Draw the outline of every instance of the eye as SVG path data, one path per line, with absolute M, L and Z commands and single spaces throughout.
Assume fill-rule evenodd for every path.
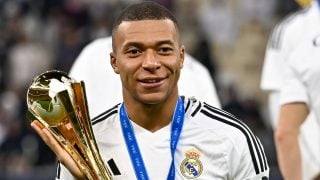
M 136 57 L 141 54 L 141 51 L 137 48 L 129 48 L 126 52 L 126 54 L 130 57 Z
M 172 53 L 173 51 L 174 50 L 170 47 L 162 47 L 159 49 L 159 53 L 164 55 L 168 55 Z

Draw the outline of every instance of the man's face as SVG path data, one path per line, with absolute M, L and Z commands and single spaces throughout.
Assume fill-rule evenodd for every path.
M 178 92 L 177 86 L 177 82 L 179 78 L 181 68 L 183 67 L 184 53 L 184 48 L 179 45 L 179 35 L 173 22 L 169 20 L 142 20 L 140 21 L 126 21 L 121 23 L 114 35 L 115 52 L 111 53 L 111 63 L 115 72 L 120 74 L 121 79 L 123 86 L 123 93 L 124 98 L 132 98 L 133 100 L 141 102 L 145 104 L 157 104 L 167 99 L 171 96 L 177 96 Z

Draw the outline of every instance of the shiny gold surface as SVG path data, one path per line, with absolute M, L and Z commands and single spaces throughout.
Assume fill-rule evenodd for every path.
M 66 73 L 59 71 L 48 71 L 35 78 L 28 89 L 27 98 L 27 103 L 28 107 L 27 118 L 32 121 L 37 120 L 46 127 L 47 127 L 60 144 L 72 157 L 76 162 L 78 166 L 88 179 L 112 180 L 111 174 L 105 165 L 99 153 L 97 145 L 94 136 L 89 116 L 85 93 L 84 82 L 77 82 L 71 78 Z

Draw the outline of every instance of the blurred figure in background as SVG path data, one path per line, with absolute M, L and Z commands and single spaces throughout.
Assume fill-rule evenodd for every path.
M 315 0 L 309 8 L 311 0 L 297 0 L 297 2 L 304 8 L 283 19 L 274 29 L 269 41 L 265 56 L 261 82 L 261 89 L 268 92 L 269 97 L 269 118 L 273 129 L 277 129 L 279 116 L 281 87 L 282 85 L 287 86 L 287 81 L 284 80 L 284 73 L 283 69 L 286 68 L 289 59 L 295 51 L 301 51 L 301 49 L 306 49 L 306 47 L 298 46 L 307 37 L 315 34 L 319 19 L 319 6 Z M 310 107 L 310 112 L 306 121 L 302 124 L 299 130 L 299 140 L 301 151 L 302 161 L 300 165 L 302 169 L 301 173 L 301 177 L 306 180 L 311 179 L 320 173 L 320 154 L 319 156 L 320 148 L 320 137 L 319 126 L 313 112 Z M 287 123 L 291 123 L 291 119 L 287 119 Z M 300 59 L 302 64 L 306 59 Z M 300 164 L 296 162 L 291 162 L 291 164 Z M 282 173 L 285 175 L 285 170 L 282 169 Z
M 89 113 L 92 118 L 104 111 L 106 107 L 110 107 L 117 103 L 122 101 L 122 92 L 121 81 L 110 65 L 110 60 L 109 53 L 112 52 L 112 41 L 111 37 L 107 37 L 98 39 L 87 45 L 80 54 L 71 69 L 70 76 L 79 81 L 82 80 L 85 82 L 86 91 L 89 107 Z M 190 55 L 186 54 L 185 58 L 184 67 L 181 72 L 180 79 L 178 83 L 179 89 L 179 93 L 189 96 L 193 96 L 201 100 L 205 100 L 214 106 L 219 108 L 221 107 L 214 83 L 207 69 Z
M 319 94 L 320 84 L 320 65 L 319 61 L 320 55 L 320 14 L 318 14 L 319 18 L 315 23 L 315 28 L 318 28 L 318 32 L 305 38 L 299 45 L 295 52 L 290 57 L 286 63 L 285 70 L 284 83 L 281 89 L 280 102 L 281 106 L 278 125 L 275 133 L 276 141 L 276 146 L 280 168 L 285 179 L 301 179 L 303 175 L 303 171 L 307 166 L 302 162 L 301 150 L 305 145 L 299 142 L 300 129 L 304 122 L 308 121 L 307 117 L 310 112 L 314 112 L 317 122 L 308 131 L 314 134 L 308 140 L 314 149 L 314 153 L 310 155 L 312 159 L 309 163 L 307 167 L 312 169 L 307 169 L 313 173 L 310 178 L 320 180 L 320 160 L 319 156 L 320 148 L 319 132 L 320 128 L 320 98 Z
M 1 65 L 5 61 L 6 81 L 5 87 L 0 92 L 0 126 L 1 131 L 0 144 L 0 171 L 1 179 L 8 179 L 20 176 L 27 178 L 32 169 L 30 167 L 37 165 L 44 165 L 48 162 L 52 162 L 54 157 L 50 155 L 50 151 L 46 157 L 38 157 L 39 152 L 48 151 L 47 147 L 40 146 L 43 145 L 37 136 L 33 136 L 33 131 L 31 131 L 24 120 L 25 106 L 25 93 L 28 86 L 33 77 L 46 70 L 52 67 L 53 61 L 50 51 L 45 45 L 38 41 L 39 36 L 38 31 L 41 27 L 37 18 L 29 11 L 27 7 L 19 6 L 18 2 L 10 1 L 3 6 L 2 12 L 5 18 L 1 19 L 7 24 L 1 29 L 4 34 L 2 40 L 7 49 L 2 54 L 5 59 L 1 59 Z

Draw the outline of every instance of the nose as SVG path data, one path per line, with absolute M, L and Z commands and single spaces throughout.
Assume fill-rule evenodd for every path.
M 143 60 L 142 67 L 147 70 L 153 71 L 160 68 L 161 66 L 161 64 L 158 59 L 156 55 L 156 52 L 153 50 L 147 50 L 145 53 L 144 62 Z

